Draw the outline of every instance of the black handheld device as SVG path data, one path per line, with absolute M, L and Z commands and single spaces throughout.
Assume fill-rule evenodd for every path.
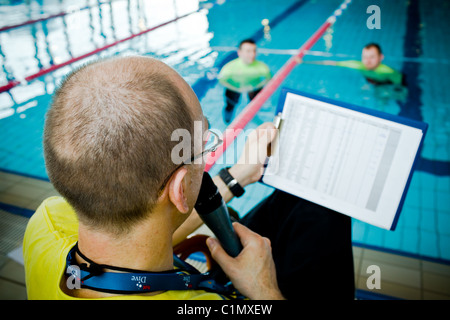
M 202 183 L 197 201 L 195 205 L 195 208 L 201 218 L 204 222 L 212 231 L 220 242 L 225 251 L 232 257 L 236 257 L 242 249 L 242 246 L 238 237 L 233 228 L 226 204 L 208 172 L 204 172 L 203 176 Z

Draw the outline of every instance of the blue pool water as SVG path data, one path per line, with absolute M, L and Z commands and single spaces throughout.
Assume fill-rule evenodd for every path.
M 117 45 L 90 57 L 0 94 L 0 169 L 47 180 L 42 152 L 42 130 L 45 114 L 53 93 L 63 76 L 75 67 L 96 58 L 128 54 L 143 54 L 158 58 L 173 66 L 193 87 L 213 127 L 221 131 L 227 128 L 222 119 L 223 89 L 214 77 L 225 63 L 236 56 L 235 49 L 240 40 L 251 37 L 256 40 L 260 50 L 258 58 L 268 64 L 274 74 L 288 60 L 293 49 L 298 49 L 340 4 L 341 0 L 279 0 L 176 1 L 168 2 L 145 0 L 127 1 L 123 0 L 105 1 L 99 6 L 97 1 L 76 2 L 41 0 L 27 5 L 20 1 L 0 6 L 0 27 L 77 8 L 83 9 L 64 16 L 0 33 L 0 58 L 2 62 L 0 73 L 0 87 L 13 79 L 19 80 L 53 64 L 58 64 L 174 18 L 176 14 L 181 15 L 202 8 L 198 12 L 156 30 Z M 441 260 L 450 261 L 450 142 L 450 91 L 450 61 L 447 56 L 450 46 L 445 35 L 449 27 L 450 4 L 445 1 L 406 0 L 402 1 L 360 0 L 353 2 L 332 27 L 314 46 L 304 60 L 343 59 L 359 59 L 361 48 L 369 42 L 377 42 L 381 44 L 385 57 L 385 63 L 403 72 L 407 77 L 409 92 L 397 92 L 390 88 L 377 88 L 367 83 L 358 72 L 337 67 L 303 64 L 296 67 L 285 80 L 282 86 L 394 114 L 398 114 L 428 123 L 429 127 L 418 168 L 415 172 L 396 231 L 387 231 L 353 220 L 353 240 L 355 244 L 374 247 Z M 231 205 L 243 215 L 274 189 L 260 184 L 248 187 L 246 196 L 232 201 Z M 247 129 L 272 120 L 279 95 L 278 89 L 261 109 Z M 379 5 L 381 12 L 381 29 L 367 29 L 366 22 L 369 15 L 365 12 L 369 5 Z M 236 112 L 241 111 L 249 101 L 243 96 Z M 270 30 L 263 31 L 262 19 L 269 19 Z M 212 170 L 213 174 L 224 165 L 217 165 Z

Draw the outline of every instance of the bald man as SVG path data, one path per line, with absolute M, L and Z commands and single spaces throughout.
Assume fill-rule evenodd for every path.
M 122 57 L 91 63 L 70 74 L 56 92 L 45 122 L 44 137 L 44 152 L 49 178 L 62 197 L 53 197 L 45 200 L 30 220 L 25 233 L 23 246 L 27 292 L 29 299 L 223 299 L 237 297 L 234 293 L 215 287 L 194 287 L 195 280 L 203 277 L 173 256 L 173 247 L 202 224 L 194 208 L 201 184 L 207 152 L 203 139 L 209 128 L 196 95 L 180 75 L 164 63 L 148 57 Z M 242 223 L 233 223 L 244 249 L 235 259 L 229 256 L 216 239 L 208 238 L 207 245 L 213 257 L 242 296 L 252 299 L 276 299 L 306 297 L 315 298 L 328 280 L 322 275 L 330 270 L 330 262 L 336 262 L 332 270 L 337 276 L 332 286 L 340 291 L 339 297 L 353 297 L 353 262 L 351 252 L 350 219 L 277 190 L 243 219 Z M 242 188 L 260 179 L 264 163 L 247 163 L 244 155 L 259 152 L 259 159 L 265 159 L 268 143 L 277 135 L 272 123 L 262 125 L 249 136 L 245 146 L 247 152 L 227 171 Z M 181 163 L 173 159 L 173 151 L 179 142 L 172 139 L 173 132 L 188 132 L 191 138 Z M 235 194 L 219 176 L 214 181 L 225 201 L 230 201 Z M 200 125 L 202 134 L 196 135 L 194 129 Z M 190 161 L 191 155 L 202 161 Z M 258 139 L 264 133 L 267 139 Z
M 164 290 L 126 294 L 86 287 L 70 288 L 70 281 L 65 273 L 69 254 L 73 256 L 72 264 L 81 267 L 94 263 L 109 272 L 172 272 L 174 268 L 172 241 L 175 232 L 193 210 L 202 180 L 205 161 L 177 167 L 171 160 L 171 152 L 177 142 L 170 139 L 173 131 L 184 128 L 193 134 L 194 121 L 202 122 L 204 131 L 209 129 L 198 100 L 190 87 L 173 69 L 154 59 L 142 57 L 128 57 L 97 62 L 86 66 L 69 75 L 56 93 L 46 119 L 44 143 L 46 165 L 50 180 L 63 197 L 57 197 L 46 199 L 28 223 L 24 241 L 24 254 L 28 299 L 110 298 L 115 299 L 224 299 L 220 294 L 199 290 Z M 223 270 L 230 270 L 230 278 L 243 295 L 255 299 L 282 299 L 278 288 L 269 241 L 238 224 L 235 228 L 245 245 L 241 259 L 229 261 Z M 234 165 L 229 171 L 243 186 L 259 180 L 261 165 Z M 227 201 L 233 196 L 224 183 L 216 177 L 215 182 Z M 212 238 L 208 243 L 218 259 L 226 253 Z M 193 155 L 202 154 L 203 142 L 194 143 Z M 256 260 L 261 262 L 259 270 L 252 265 Z M 198 228 L 198 215 L 192 219 Z M 237 275 L 232 270 L 241 270 Z

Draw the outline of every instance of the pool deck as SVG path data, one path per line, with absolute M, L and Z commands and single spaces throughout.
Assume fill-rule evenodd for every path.
M 355 274 L 355 282 L 357 290 L 357 298 L 364 299 L 397 299 L 420 300 L 450 300 L 450 265 L 444 264 L 353 246 Z M 0 171 L 0 221 L 0 299 L 17 300 L 22 300 L 27 298 L 25 283 L 24 267 L 21 263 L 8 257 L 8 253 L 21 246 L 23 235 L 28 219 L 19 213 L 28 214 L 35 210 L 44 199 L 58 194 L 49 182 Z M 367 273 L 367 268 L 372 265 L 379 266 L 381 273 L 381 288 L 369 290 L 367 286 L 367 281 L 371 273 Z M 324 298 L 332 301 L 333 297 L 331 291 L 328 294 L 328 288 L 323 288 Z M 331 278 L 337 276 L 330 267 L 330 273 L 322 276 Z

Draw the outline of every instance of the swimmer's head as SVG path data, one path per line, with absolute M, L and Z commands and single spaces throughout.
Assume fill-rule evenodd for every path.
M 239 57 L 245 64 L 249 64 L 255 61 L 256 57 L 256 44 L 253 40 L 249 39 L 248 39 L 241 41 L 241 42 L 239 46 L 238 53 L 237 51 Z
M 371 70 L 373 70 L 377 68 L 381 63 L 384 58 L 384 56 L 379 45 L 375 43 L 370 43 L 363 48 L 362 53 L 362 62 L 366 68 L 366 69 Z

